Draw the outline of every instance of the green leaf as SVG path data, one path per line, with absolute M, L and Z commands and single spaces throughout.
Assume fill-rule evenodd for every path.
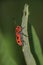
M 35 52 L 39 60 L 40 64 L 41 65 L 43 65 L 43 58 L 42 51 L 40 43 L 40 41 L 36 32 L 33 26 L 31 24 L 32 35 L 34 47 Z

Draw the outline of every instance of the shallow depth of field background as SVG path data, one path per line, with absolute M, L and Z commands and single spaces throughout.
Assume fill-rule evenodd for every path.
M 42 55 L 43 53 L 43 0 L 30 0 L 32 1 L 28 0 L 15 0 L 9 1 L 11 0 L 7 1 L 9 0 L 3 1 L 5 0 L 1 1 L 0 2 L 0 65 L 14 65 L 12 64 L 17 65 L 17 64 L 20 65 L 26 65 L 24 57 L 22 52 L 22 48 L 19 46 L 18 46 L 16 42 L 15 29 L 17 25 L 21 25 L 22 18 L 24 5 L 26 3 L 30 5 L 30 9 L 29 7 L 30 13 L 29 20 L 34 27 L 40 40 L 41 45 L 40 43 L 42 51 Z M 9 61 L 9 62 L 6 61 L 10 60 Z M 8 63 L 10 64 L 7 64 Z

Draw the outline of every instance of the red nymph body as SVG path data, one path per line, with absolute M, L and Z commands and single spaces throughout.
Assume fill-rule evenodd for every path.
M 21 26 L 17 26 L 16 29 L 16 41 L 19 46 L 22 46 L 21 35 L 20 33 L 22 29 Z

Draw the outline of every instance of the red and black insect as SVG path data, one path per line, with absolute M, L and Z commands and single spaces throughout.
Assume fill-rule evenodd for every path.
M 22 27 L 21 26 L 17 26 L 16 29 L 16 40 L 18 45 L 22 46 L 21 34 L 20 31 L 21 33 Z
M 24 37 L 22 35 L 26 36 L 26 37 L 28 36 L 23 33 L 22 34 L 22 29 L 23 31 L 24 27 L 22 28 L 21 26 L 17 26 L 16 29 L 16 41 L 19 46 L 22 46 L 23 44 L 23 42 L 25 42 L 22 37 Z

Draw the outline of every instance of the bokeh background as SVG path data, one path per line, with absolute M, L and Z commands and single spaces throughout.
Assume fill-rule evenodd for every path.
M 4 1 L 1 0 L 0 1 L 0 65 L 26 65 L 24 57 L 22 52 L 22 48 L 19 46 L 18 46 L 16 42 L 15 29 L 17 25 L 21 25 L 22 18 L 24 5 L 25 3 L 29 4 L 30 7 L 29 8 L 30 12 L 29 19 L 30 22 L 34 27 L 40 40 L 41 50 L 42 48 L 42 55 L 43 53 L 43 0 L 11 0 L 13 1 L 9 0 L 5 0 L 7 1 L 3 0 Z

